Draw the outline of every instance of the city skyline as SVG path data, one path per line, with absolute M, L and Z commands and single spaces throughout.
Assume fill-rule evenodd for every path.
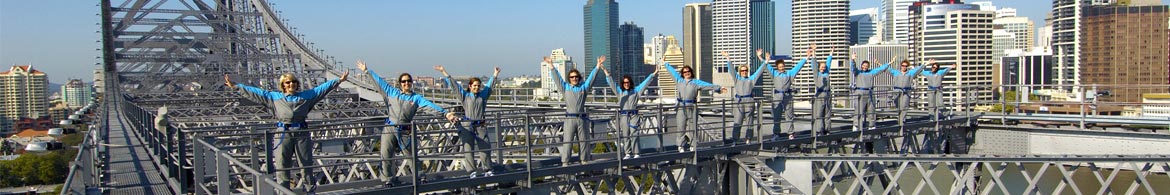
M 570 56 L 584 56 L 580 9 L 587 1 L 522 1 L 502 3 L 496 2 L 463 2 L 464 6 L 438 6 L 434 3 L 359 1 L 342 4 L 317 4 L 302 2 L 276 2 L 276 7 L 304 39 L 329 55 L 335 56 L 347 67 L 351 67 L 354 60 L 363 59 L 387 73 L 404 72 L 423 74 L 433 73 L 430 67 L 437 64 L 462 68 L 464 73 L 487 72 L 496 65 L 504 68 L 503 76 L 532 75 L 538 74 L 540 57 L 548 54 L 550 49 L 565 48 Z M 62 83 L 71 78 L 90 80 L 98 62 L 98 11 L 95 4 L 64 1 L 2 1 L 0 5 L 0 65 L 30 65 L 49 74 L 51 83 Z M 619 22 L 633 21 L 645 29 L 645 33 L 682 36 L 682 9 L 685 4 L 710 1 L 619 1 L 622 5 Z M 774 1 L 776 8 L 776 54 L 788 54 L 791 43 L 791 1 Z M 1041 26 L 1044 16 L 1051 8 L 1051 1 L 994 1 L 995 6 L 1016 8 L 1024 16 Z M 881 6 L 881 1 L 851 1 L 851 10 Z M 491 14 L 466 15 L 486 12 Z M 385 11 L 389 7 L 400 8 Z M 50 13 L 42 10 L 56 10 Z

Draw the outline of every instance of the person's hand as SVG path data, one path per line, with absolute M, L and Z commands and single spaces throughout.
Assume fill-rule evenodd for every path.
M 346 70 L 345 74 L 344 72 L 343 74 L 339 79 L 340 82 L 342 82 L 346 81 L 349 74 L 350 73 L 349 70 Z
M 367 67 L 363 60 L 359 60 L 361 59 L 357 60 L 356 65 L 358 69 L 364 72 L 367 71 Z
M 603 56 L 599 56 L 598 59 L 597 66 L 599 66 L 600 67 L 606 59 L 606 56 L 602 55 Z
M 855 61 L 857 57 L 857 54 L 855 53 L 851 53 L 851 57 L 850 59 Z
M 927 65 L 934 64 L 936 62 L 935 59 L 930 59 L 927 64 Z
M 552 62 L 551 58 L 547 56 L 544 56 L 542 61 L 545 63 L 551 64 Z
M 437 65 L 433 67 L 433 69 L 442 73 L 446 73 L 445 68 L 441 65 Z
M 728 93 L 728 88 L 724 87 L 721 87 L 720 90 L 720 94 Z
M 458 122 L 460 118 L 458 118 L 454 113 L 450 113 L 450 112 L 445 115 L 448 120 L 448 121 L 453 122 Z
M 727 59 L 729 59 L 729 54 L 725 51 L 721 52 L 721 54 Z
M 764 61 L 772 61 L 772 58 L 771 60 L 772 54 L 771 56 L 770 52 L 765 52 L 765 57 Z
M 755 53 L 758 59 L 763 60 L 765 59 L 761 56 L 763 53 L 763 52 L 762 48 L 757 48 L 755 51 Z
M 501 71 L 502 70 L 498 67 L 495 67 L 494 70 L 493 77 L 498 76 Z
M 224 74 L 225 85 L 229 87 L 234 89 L 235 87 L 235 86 L 232 82 L 228 74 Z

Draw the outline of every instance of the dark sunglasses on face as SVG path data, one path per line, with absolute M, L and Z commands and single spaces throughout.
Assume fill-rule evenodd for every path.
M 574 75 L 573 76 L 569 76 L 570 79 L 579 79 L 580 77 L 581 76 Z
M 400 83 L 410 83 L 413 81 L 409 79 L 405 79 L 407 80 L 399 80 Z
M 286 84 L 291 83 L 299 83 L 299 81 L 284 81 L 286 82 L 282 82 Z

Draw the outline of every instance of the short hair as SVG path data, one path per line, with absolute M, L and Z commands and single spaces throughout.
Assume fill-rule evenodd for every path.
M 294 81 L 299 82 L 299 81 L 294 74 L 290 73 L 283 73 L 279 78 L 279 82 L 282 83 L 289 81 Z
M 781 59 L 776 59 L 775 62 L 776 65 L 780 65 L 785 64 L 785 60 Z
M 475 77 L 474 77 L 470 78 L 470 79 L 468 83 L 469 86 L 475 83 L 482 83 L 480 79 Z
M 579 71 L 578 70 L 574 68 L 574 69 L 569 70 L 567 74 L 566 75 L 566 76 L 573 75 L 571 74 L 575 73 L 579 76 L 581 75 Z

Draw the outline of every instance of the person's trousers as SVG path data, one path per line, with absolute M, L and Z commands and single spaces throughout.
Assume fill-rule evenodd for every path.
M 491 157 L 491 144 L 486 140 L 490 140 L 487 128 L 479 127 L 483 123 L 464 122 L 460 122 L 455 125 L 458 131 L 459 139 L 463 146 L 464 155 L 463 162 L 466 170 L 470 172 L 485 171 L 490 169 L 491 163 L 490 161 Z M 479 161 L 478 163 L 474 161 L 476 153 L 479 155 Z
M 682 148 L 685 147 L 693 147 L 690 142 L 693 141 L 693 132 L 697 127 L 697 122 L 695 118 L 697 114 L 693 109 L 694 109 L 693 105 L 689 106 L 680 104 L 676 113 L 676 127 L 678 127 L 678 131 L 682 132 L 681 136 L 677 138 L 678 147 Z
M 618 127 L 620 131 L 626 139 L 624 140 L 623 147 L 626 147 L 622 150 L 629 154 L 640 154 L 640 143 L 638 139 L 639 133 L 640 120 L 640 116 L 636 114 L 622 114 L 618 116 Z
M 855 101 L 853 127 L 863 130 L 871 127 L 875 127 L 876 123 L 876 114 L 874 111 L 873 93 L 869 90 L 854 90 L 853 94 Z
M 562 163 L 567 164 L 571 155 L 573 143 L 582 142 L 579 146 L 580 152 L 580 162 L 586 162 L 590 153 L 593 149 L 592 145 L 588 142 L 591 131 L 589 127 L 590 121 L 585 117 L 569 117 L 564 120 L 563 128 L 562 143 L 564 143 L 560 150 Z
M 409 136 L 414 136 L 413 135 L 409 126 L 387 126 L 382 130 L 379 148 L 380 156 L 382 157 L 381 166 L 381 174 L 379 179 L 384 182 L 389 182 L 396 174 L 398 166 L 396 166 L 394 160 L 389 160 L 395 157 L 396 153 L 401 152 L 410 157 L 417 154 L 417 152 L 410 152 L 412 144 L 411 140 Z M 408 159 L 400 161 L 405 165 L 406 170 L 413 170 L 415 163 L 413 160 Z
M 813 101 L 813 133 L 828 132 L 831 126 L 830 114 L 831 110 L 831 97 L 825 92 L 816 96 Z
M 313 143 L 309 132 L 299 132 L 295 133 L 284 133 L 276 135 L 277 143 L 274 152 L 275 159 L 274 168 L 279 170 L 293 168 L 292 164 L 294 153 L 296 156 L 296 161 L 303 167 L 312 165 L 312 145 Z M 314 186 L 316 181 L 313 177 L 311 169 L 300 169 L 300 173 L 305 187 L 304 189 L 310 189 Z M 292 188 L 290 181 L 291 170 L 285 170 L 276 172 L 277 181 L 284 187 Z M 298 127 L 278 127 L 276 131 L 296 131 L 302 129 Z
M 733 142 L 745 139 L 750 139 L 755 136 L 755 130 L 754 126 L 755 118 L 755 109 L 754 100 L 750 98 L 736 98 L 735 110 L 734 114 L 733 123 L 732 140 Z M 748 126 L 746 131 L 742 131 L 745 129 L 744 125 Z M 741 138 L 741 132 L 746 135 Z
M 791 93 L 783 93 L 778 96 L 773 98 L 774 102 L 772 108 L 772 115 L 773 122 L 772 127 L 773 135 L 790 134 L 794 132 L 794 120 L 795 118 L 793 102 L 793 97 Z

